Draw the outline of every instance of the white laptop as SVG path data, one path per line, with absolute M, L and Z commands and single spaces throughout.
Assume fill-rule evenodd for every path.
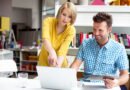
M 40 80 L 40 81 L 42 88 L 55 89 L 65 89 L 63 90 L 70 89 L 76 87 L 77 87 L 77 79 L 76 70 L 71 68 L 64 68 L 48 67 L 38 66 L 36 67 L 37 69 L 38 77 Z

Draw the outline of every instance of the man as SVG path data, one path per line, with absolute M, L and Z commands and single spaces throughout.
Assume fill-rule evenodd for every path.
M 106 78 L 104 79 L 105 85 L 107 88 L 113 88 L 113 87 L 125 84 L 128 80 L 129 79 L 128 72 L 128 68 L 129 68 L 127 56 L 124 46 L 113 40 L 109 38 L 109 34 L 111 33 L 112 29 L 112 19 L 111 15 L 108 14 L 104 12 L 98 12 L 93 18 L 94 23 L 93 24 L 93 32 L 94 38 L 92 38 L 85 40 L 84 41 L 80 47 L 76 58 L 74 62 L 72 63 L 71 68 L 74 68 L 78 70 L 79 67 L 82 63 L 84 60 L 84 75 L 116 75 L 119 70 L 119 77 L 117 80 L 116 78 L 113 80 L 109 78 Z

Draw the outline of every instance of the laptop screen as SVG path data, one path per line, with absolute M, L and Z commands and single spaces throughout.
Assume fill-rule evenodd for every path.
M 62 68 L 50 67 L 38 66 L 36 67 L 37 69 L 38 77 L 40 80 L 40 81 L 42 88 L 57 89 L 69 89 L 75 87 L 77 87 L 77 79 L 76 70 L 71 68 Z

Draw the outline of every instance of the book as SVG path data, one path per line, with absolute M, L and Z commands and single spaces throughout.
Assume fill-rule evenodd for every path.
M 80 45 L 80 34 L 76 34 L 76 47 L 79 47 Z
M 124 46 L 125 46 L 123 41 L 123 37 L 122 39 L 121 35 L 118 35 L 119 39 L 119 42 Z
M 105 5 L 105 2 L 102 0 L 94 0 L 89 4 L 92 5 Z
M 83 38 L 83 32 L 80 32 L 80 46 L 82 44 Z
M 128 48 L 130 47 L 128 42 L 127 35 L 128 34 L 121 34 L 121 36 L 122 36 L 125 47 Z

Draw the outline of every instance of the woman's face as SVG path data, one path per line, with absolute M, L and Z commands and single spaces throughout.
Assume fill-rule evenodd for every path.
M 71 11 L 69 9 L 65 8 L 65 10 L 64 8 L 59 17 L 59 23 L 61 26 L 65 26 L 67 24 L 71 22 L 72 18 Z

